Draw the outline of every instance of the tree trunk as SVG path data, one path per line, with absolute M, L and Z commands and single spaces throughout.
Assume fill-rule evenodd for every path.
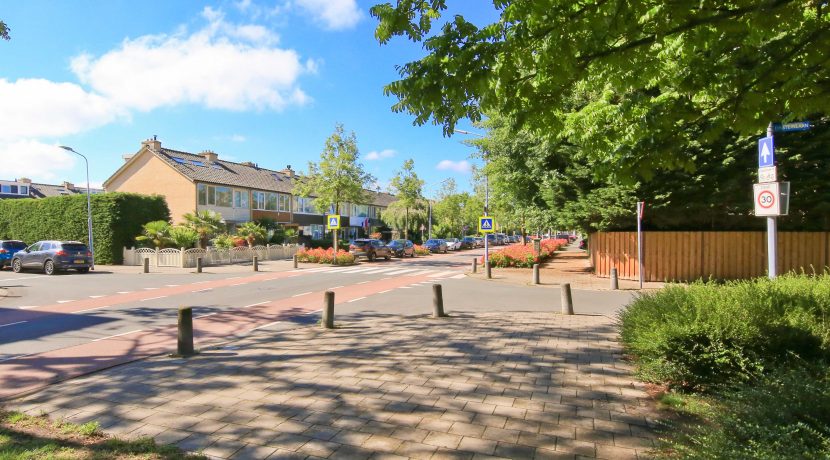
M 405 237 L 404 239 L 408 240 L 408 221 L 409 223 L 408 216 L 408 208 L 409 207 L 405 208 Z

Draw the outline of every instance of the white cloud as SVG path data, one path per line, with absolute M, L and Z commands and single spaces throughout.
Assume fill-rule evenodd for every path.
M 19 79 L 13 82 L 0 78 L 0 99 L 2 106 L 0 113 L 0 139 L 14 139 L 44 136 L 59 136 L 71 134 L 90 129 L 112 122 L 123 112 L 107 99 L 99 95 L 85 91 L 82 87 L 72 83 L 58 83 L 43 79 Z
M 264 27 L 256 25 L 236 25 L 226 22 L 221 11 L 206 7 L 202 15 L 210 22 L 205 28 L 189 35 L 182 31 L 169 35 L 151 35 L 126 40 L 117 48 L 97 58 L 86 54 L 75 57 L 71 63 L 72 70 L 81 81 L 119 106 L 142 111 L 148 111 L 161 107 L 185 104 L 199 104 L 209 108 L 233 110 L 263 109 L 280 110 L 289 105 L 304 105 L 310 98 L 299 88 L 297 81 L 301 75 L 315 70 L 316 66 L 308 62 L 304 65 L 296 51 L 272 46 L 279 38 Z
M 312 16 L 315 21 L 322 23 L 325 28 L 333 30 L 341 30 L 353 27 L 362 19 L 362 13 L 355 0 L 295 0 L 297 4 Z
M 9 143 L 0 143 L 0 158 L 2 158 L 3 179 L 11 180 L 26 177 L 35 182 L 48 183 L 60 183 L 66 178 L 60 172 L 71 170 L 80 158 L 69 152 L 65 151 L 54 145 L 48 144 L 33 140 L 23 140 Z
M 469 162 L 465 160 L 458 161 L 446 160 L 442 160 L 436 165 L 436 169 L 441 170 L 449 170 L 457 172 L 466 174 L 471 172 L 471 166 Z
M 381 159 L 390 158 L 396 155 L 396 151 L 392 149 L 385 149 L 380 151 L 372 151 L 367 154 L 365 158 L 368 161 L 383 160 Z

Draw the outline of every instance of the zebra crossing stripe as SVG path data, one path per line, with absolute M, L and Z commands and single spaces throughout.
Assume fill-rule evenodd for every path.
M 416 271 L 419 271 L 416 269 L 404 269 L 400 270 L 397 270 L 386 273 L 386 274 L 391 275 L 399 275 L 405 273 Z
M 445 272 L 441 272 L 431 275 L 428 276 L 434 278 L 435 278 L 453 274 L 457 272 L 455 271 L 443 271 Z
M 396 268 L 391 268 L 385 267 L 387 268 L 375 268 L 371 270 L 366 271 L 365 273 L 368 274 L 372 274 L 383 273 L 389 271 L 396 270 Z

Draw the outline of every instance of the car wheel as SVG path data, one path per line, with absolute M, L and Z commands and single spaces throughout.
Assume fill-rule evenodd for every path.
M 54 262 L 51 260 L 47 260 L 44 264 L 44 273 L 47 275 L 54 275 L 56 271 L 55 269 Z
M 90 270 L 90 268 L 86 267 L 84 268 L 79 268 L 76 270 L 80 273 L 84 274 L 89 272 Z
M 22 272 L 22 265 L 20 259 L 14 259 L 12 262 L 12 269 L 15 273 L 19 273 Z
M 375 259 L 375 254 L 373 253 L 368 253 L 367 255 L 367 259 L 369 262 L 373 262 Z
M 387 255 L 386 257 L 385 255 L 385 260 L 391 260 L 392 256 L 391 258 L 391 255 Z

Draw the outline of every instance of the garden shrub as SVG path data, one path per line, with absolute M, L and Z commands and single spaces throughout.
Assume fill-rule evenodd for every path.
M 560 239 L 546 239 L 541 241 L 540 253 L 537 256 L 533 244 L 524 245 L 520 243 L 510 245 L 502 249 L 490 253 L 489 257 L 491 266 L 496 267 L 509 267 L 532 268 L 534 264 L 541 263 L 547 260 L 553 256 L 556 250 L 568 244 L 568 240 Z M 484 257 L 482 256 L 479 261 L 484 264 Z
M 415 244 L 413 245 L 415 254 L 419 256 L 426 256 L 431 255 L 431 251 L 424 246 L 422 245 Z
M 319 263 L 333 263 L 335 256 L 332 248 L 325 249 L 319 248 L 301 248 L 297 253 L 298 261 L 302 262 Z M 339 250 L 336 255 L 336 265 L 347 265 L 354 264 L 356 258 L 351 253 L 341 250 Z
M 87 242 L 87 206 L 86 195 L 77 195 L 32 199 L 0 200 L 0 239 L 18 239 L 30 244 L 40 240 L 73 240 Z M 163 196 L 114 192 L 116 193 L 92 194 L 91 199 L 95 261 L 98 264 L 122 263 L 122 247 L 130 247 L 135 245 L 134 237 L 142 233 L 142 227 L 145 223 L 158 220 L 169 221 L 170 217 L 169 209 Z
M 756 379 L 769 369 L 797 359 L 808 362 L 819 362 L 830 356 L 830 274 L 816 276 L 788 275 L 771 280 L 764 278 L 747 281 L 733 281 L 722 285 L 700 282 L 687 286 L 674 285 L 653 293 L 643 294 L 619 314 L 622 341 L 639 364 L 641 376 L 647 380 L 691 390 L 706 390 Z

